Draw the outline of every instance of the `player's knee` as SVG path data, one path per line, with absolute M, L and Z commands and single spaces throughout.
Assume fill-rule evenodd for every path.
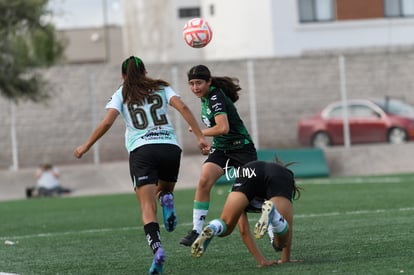
M 208 192 L 209 192 L 214 184 L 214 181 L 206 177 L 201 177 L 198 184 L 198 189 L 201 190 Z

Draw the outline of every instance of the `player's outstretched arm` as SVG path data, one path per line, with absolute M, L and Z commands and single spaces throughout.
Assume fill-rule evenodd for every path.
M 248 249 L 255 259 L 258 265 L 258 267 L 261 267 L 273 265 L 278 263 L 278 261 L 276 260 L 267 260 L 262 253 L 258 247 L 251 233 L 246 213 L 243 213 L 240 217 L 238 221 L 238 225 L 241 237 L 244 243 Z
M 83 154 L 84 154 L 92 147 L 94 143 L 102 137 L 111 127 L 119 114 L 119 112 L 115 109 L 108 109 L 106 115 L 103 120 L 99 123 L 87 141 L 87 142 L 77 147 L 74 151 L 74 156 L 77 158 L 81 158 Z
M 209 144 L 205 139 L 203 134 L 193 114 L 186 104 L 179 98 L 179 97 L 175 96 L 170 99 L 170 105 L 174 107 L 177 111 L 179 111 L 182 116 L 186 121 L 191 129 L 191 132 L 194 133 L 197 138 L 198 142 L 198 146 L 202 153 L 206 152 L 208 153 L 210 145 Z

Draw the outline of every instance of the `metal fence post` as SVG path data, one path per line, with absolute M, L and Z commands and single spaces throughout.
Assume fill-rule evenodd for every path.
M 19 167 L 18 154 L 18 144 L 16 130 L 16 103 L 12 98 L 10 101 L 10 105 L 11 125 L 11 133 L 12 153 L 12 163 L 11 170 L 16 171 L 18 171 Z
M 91 120 L 91 125 L 92 131 L 94 130 L 98 122 L 97 121 L 96 101 L 95 90 L 95 74 L 93 73 L 89 75 L 89 92 L 90 100 Z M 99 141 L 98 141 L 94 144 L 93 149 L 93 154 L 94 164 L 99 164 L 100 162 L 99 145 Z
M 175 126 L 176 124 L 175 130 L 176 128 L 176 133 L 178 141 L 179 142 L 183 145 L 183 133 L 181 120 L 181 116 L 177 114 L 179 113 L 178 112 L 174 112 Z M 171 67 L 171 73 L 173 86 L 175 91 L 178 91 L 179 89 L 178 73 L 178 69 L 175 65 Z
M 259 141 L 259 137 L 257 121 L 257 116 L 256 89 L 254 77 L 254 65 L 252 60 L 248 60 L 247 63 L 247 76 L 248 78 L 249 96 L 250 118 L 251 120 L 252 138 L 256 148 L 260 148 Z
M 351 143 L 350 138 L 349 121 L 349 117 L 347 105 L 347 91 L 346 76 L 346 72 L 345 59 L 343 55 L 340 55 L 339 58 L 340 83 L 340 87 L 342 104 L 343 126 L 344 142 L 344 146 L 348 148 L 349 148 Z

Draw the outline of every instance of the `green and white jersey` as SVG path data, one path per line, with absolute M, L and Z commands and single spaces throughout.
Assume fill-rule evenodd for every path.
M 213 137 L 213 142 L 212 147 L 221 150 L 229 150 L 240 149 L 246 144 L 253 143 L 251 138 L 243 122 L 240 117 L 234 104 L 229 97 L 228 98 L 221 89 L 211 86 L 208 94 L 201 99 L 202 104 L 201 117 L 204 124 L 209 128 L 210 128 L 216 125 L 214 117 L 220 114 L 226 114 L 229 122 L 229 131 L 227 134 Z
M 106 109 L 112 108 L 117 110 L 122 116 L 126 125 L 125 140 L 125 145 L 128 152 L 130 152 L 139 147 L 148 144 L 157 144 L 161 143 L 166 144 L 173 144 L 179 146 L 173 126 L 168 115 L 168 107 L 171 97 L 178 96 L 171 87 L 162 87 L 162 89 L 147 96 L 143 105 L 133 104 L 135 103 L 123 104 L 122 85 L 113 95 L 106 105 Z

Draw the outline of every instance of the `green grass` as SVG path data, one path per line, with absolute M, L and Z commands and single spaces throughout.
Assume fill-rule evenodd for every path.
M 191 227 L 193 190 L 176 190 L 175 197 L 179 221 L 176 231 L 169 233 L 161 227 L 161 238 L 168 257 L 164 269 L 164 274 L 239 274 L 321 274 L 414 274 L 414 174 L 376 177 L 359 177 L 298 180 L 297 184 L 303 188 L 301 198 L 294 203 L 295 214 L 292 258 L 302 262 L 257 269 L 255 262 L 241 241 L 237 229 L 230 237 L 214 239 L 203 257 L 198 259 L 192 258 L 188 247 L 179 246 L 179 241 Z M 24 200 L 0 202 L 0 272 L 24 274 L 146 274 L 152 259 L 152 254 L 146 242 L 140 218 L 140 211 L 135 194 Z M 212 204 L 208 219 L 219 217 L 229 186 L 220 184 L 212 190 Z M 279 258 L 265 237 L 257 242 L 267 258 Z M 257 220 L 259 214 L 249 214 L 251 225 Z M 5 240 L 13 241 L 15 245 L 4 245 Z

